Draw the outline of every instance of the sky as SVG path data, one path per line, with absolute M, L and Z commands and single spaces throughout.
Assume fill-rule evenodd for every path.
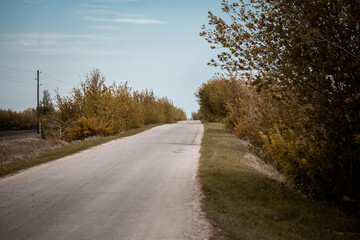
M 40 69 L 40 100 L 44 89 L 49 90 L 51 96 L 55 97 L 55 89 L 58 88 L 61 96 L 66 96 L 94 69 L 99 69 L 106 79 L 106 85 L 126 83 L 135 90 L 153 89 L 156 96 L 161 97 L 167 96 L 175 105 L 184 109 L 188 115 L 199 108 L 194 94 L 201 84 L 212 78 L 220 69 L 207 66 L 207 62 L 216 55 L 204 38 L 199 36 L 202 25 L 207 24 L 207 11 L 220 12 L 222 0 L 27 0 L 0 0 L 0 108 L 21 111 L 31 107 L 36 107 L 36 71 Z

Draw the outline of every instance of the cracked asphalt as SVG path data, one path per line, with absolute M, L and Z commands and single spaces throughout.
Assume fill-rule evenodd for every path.
M 201 196 L 199 185 L 196 181 L 200 144 L 204 126 L 198 121 L 184 121 L 176 124 L 165 125 L 157 127 L 137 135 L 113 141 L 67 157 L 31 168 L 20 173 L 0 179 L 0 239 L 105 239 L 208 239 L 212 228 L 205 218 L 200 206 Z

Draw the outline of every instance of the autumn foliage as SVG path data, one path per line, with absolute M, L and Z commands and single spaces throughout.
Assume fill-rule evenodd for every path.
M 255 150 L 287 176 L 288 181 L 301 190 L 319 198 L 355 201 L 360 200 L 360 63 L 360 2 L 331 0 L 319 1 L 279 0 L 269 1 L 253 0 L 232 2 L 223 1 L 224 19 L 209 12 L 209 23 L 201 34 L 213 47 L 223 49 L 217 60 L 211 60 L 209 65 L 218 66 L 230 73 L 229 77 L 216 79 L 202 85 L 197 94 L 202 115 L 209 121 L 222 121 L 238 136 L 249 139 Z
M 24 111 L 20 112 L 14 111 L 9 109 L 7 110 L 0 109 L 0 130 L 25 130 L 36 129 L 37 125 L 36 110 L 34 109 L 28 109 Z
M 146 90 L 141 92 L 133 91 L 126 83 L 118 85 L 106 86 L 105 79 L 98 70 L 93 70 L 80 85 L 71 92 L 70 96 L 62 97 L 57 92 L 55 106 L 53 108 L 50 96 L 44 92 L 44 98 L 42 102 L 42 109 L 47 109 L 46 114 L 42 114 L 41 120 L 43 136 L 69 141 L 79 139 L 83 139 L 94 136 L 107 136 L 116 134 L 130 129 L 137 128 L 147 124 L 166 123 L 171 123 L 187 119 L 183 110 L 174 106 L 172 102 L 166 98 L 159 98 L 155 96 L 152 90 Z

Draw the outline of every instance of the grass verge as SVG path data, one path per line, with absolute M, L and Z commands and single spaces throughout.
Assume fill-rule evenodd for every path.
M 249 239 L 253 240 L 262 239 L 282 239 L 286 240 L 299 239 L 360 239 L 360 219 L 353 216 L 341 210 L 333 208 L 324 204 L 316 203 L 304 199 L 278 182 L 270 179 L 257 171 L 248 164 L 249 159 L 245 157 L 248 152 L 248 148 L 246 144 L 225 130 L 221 124 L 205 123 L 205 132 L 202 140 L 199 173 L 203 194 L 204 192 L 203 207 L 207 216 L 213 224 L 216 230 L 212 239 Z
M 82 141 L 76 141 L 61 147 L 60 147 L 41 153 L 37 156 L 23 161 L 19 161 L 2 164 L 0 166 L 0 177 L 2 177 L 33 166 L 43 163 L 58 159 L 81 151 L 92 147 L 106 143 L 113 140 L 128 136 L 134 135 L 150 129 L 156 126 L 159 126 L 159 124 L 153 124 L 145 126 L 139 128 L 130 130 L 120 134 L 112 136 L 106 137 L 97 138 L 93 138 Z

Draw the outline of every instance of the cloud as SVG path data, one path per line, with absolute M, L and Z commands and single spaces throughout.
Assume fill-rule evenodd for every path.
M 159 20 L 153 19 L 141 18 L 141 15 L 125 13 L 118 12 L 113 10 L 113 8 L 109 11 L 107 7 L 91 4 L 83 4 L 79 6 L 87 7 L 88 9 L 75 11 L 82 16 L 83 20 L 88 21 L 98 22 L 117 23 L 122 23 L 143 24 L 164 24 L 165 22 Z M 96 26 L 91 28 L 102 29 L 115 29 L 115 27 Z
M 134 18 L 138 18 L 141 16 L 137 14 L 119 13 L 121 12 L 119 12 L 107 10 L 104 8 L 97 8 L 99 9 L 94 8 L 93 9 L 87 10 L 79 10 L 75 11 L 75 13 L 80 14 L 85 14 L 89 16 L 86 16 L 90 18 L 93 17 L 110 17 L 108 16 L 117 17 L 125 17 Z
M 97 26 L 92 26 L 89 28 L 100 30 L 115 30 L 120 28 L 117 26 L 101 25 Z
M 49 55 L 63 55 L 90 56 L 94 56 L 101 57 L 99 56 L 105 57 L 103 56 L 132 57 L 137 57 L 145 55 L 141 52 L 137 51 L 124 51 L 109 49 L 94 48 L 74 47 L 70 46 L 66 46 L 64 47 L 37 47 L 26 49 L 21 49 L 22 53 L 24 51 L 33 53 Z
M 139 17 L 139 15 L 131 14 L 126 14 L 113 11 L 106 10 L 104 9 L 97 9 L 93 10 L 90 10 L 86 12 L 93 15 L 108 16 L 113 16 L 126 17 L 135 18 Z
M 153 19 L 148 19 L 130 18 L 100 18 L 88 16 L 84 16 L 83 19 L 88 21 L 107 22 L 120 23 L 124 23 L 143 24 L 165 24 L 165 22 Z
M 22 0 L 26 3 L 40 3 L 45 1 L 47 0 Z
M 137 2 L 137 0 L 92 0 L 92 2 L 108 3 L 115 3 L 130 2 Z
M 134 57 L 140 56 L 144 53 L 134 50 L 127 49 L 123 50 L 118 45 L 120 38 L 104 36 L 105 35 L 85 34 L 52 33 L 44 32 L 33 32 L 30 33 L 0 34 L 0 51 L 5 50 L 12 52 L 26 52 L 47 55 L 57 55 L 80 56 L 110 56 L 119 57 L 123 56 Z
M 75 42 L 83 42 L 87 41 L 90 42 L 95 41 L 99 41 L 118 40 L 118 38 L 92 34 L 76 34 L 60 33 L 38 32 L 29 32 L 31 33 L 26 33 L 4 34 L 0 35 L 1 42 L 6 43 L 13 45 L 34 46 L 38 45 L 47 46 L 59 44 L 72 44 Z
M 99 9 L 103 9 L 108 7 L 99 5 L 92 4 L 80 4 L 79 6 L 87 8 L 97 9 L 95 8 Z
M 121 19 L 120 18 L 116 19 L 112 19 L 113 22 L 125 23 L 129 23 L 144 24 L 163 24 L 166 22 L 158 21 L 160 20 L 146 19 L 129 19 L 131 18 L 123 19 L 125 18 Z

